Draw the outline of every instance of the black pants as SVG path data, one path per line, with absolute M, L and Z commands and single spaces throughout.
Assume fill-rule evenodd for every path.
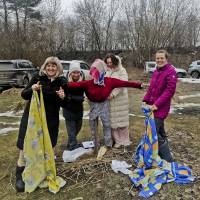
M 156 118 L 155 117 L 155 122 L 158 138 L 158 145 L 159 149 L 158 153 L 161 158 L 169 162 L 172 162 L 173 160 L 172 155 L 171 155 L 169 147 L 166 133 L 164 127 L 164 119 Z
M 65 120 L 66 128 L 67 128 L 68 138 L 68 146 L 72 147 L 73 146 L 77 145 L 77 138 L 76 138 L 82 126 L 82 119 L 77 119 L 79 120 Z
M 59 111 L 57 110 L 58 111 L 54 112 L 49 113 L 49 111 L 47 115 L 46 114 L 47 125 L 50 137 L 52 145 L 52 147 L 55 147 L 57 143 L 59 124 Z M 23 150 L 24 145 L 24 141 L 27 129 L 29 116 L 30 101 L 28 101 L 25 108 L 24 112 L 22 116 L 19 128 L 19 132 L 17 142 L 17 147 L 21 150 Z

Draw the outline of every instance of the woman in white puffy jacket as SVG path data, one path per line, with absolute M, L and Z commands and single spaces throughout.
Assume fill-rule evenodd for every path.
M 112 92 L 109 97 L 110 103 L 110 116 L 112 132 L 112 136 L 115 144 L 113 147 L 118 148 L 122 146 L 127 146 L 131 144 L 131 142 L 129 136 L 129 110 L 128 93 L 127 88 L 117 88 L 112 91 Z M 107 54 L 104 60 L 107 65 L 108 69 L 107 68 L 106 76 L 123 80 L 128 80 L 128 76 L 126 70 L 122 65 L 121 63 L 121 59 L 113 54 Z

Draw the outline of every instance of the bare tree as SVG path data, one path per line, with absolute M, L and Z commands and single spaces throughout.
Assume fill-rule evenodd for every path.
M 3 18 L 4 30 L 5 33 L 8 33 L 8 12 L 7 1 L 5 0 L 1 0 L 0 3 L 1 3 L 1 7 L 3 11 L 2 18 Z
M 102 21 L 102 17 L 104 13 L 104 6 L 105 0 L 84 0 L 82 1 L 76 2 L 75 7 L 75 11 L 78 16 L 79 19 L 81 24 L 82 24 L 84 29 L 87 27 L 88 31 L 88 33 L 91 37 L 91 46 L 92 50 L 98 49 L 99 53 L 99 55 L 102 47 L 102 31 L 101 27 Z
M 183 29 L 184 23 L 182 23 L 187 15 L 191 1 L 192 0 L 179 0 L 175 1 L 165 0 L 143 0 L 137 1 L 131 0 L 127 0 L 124 4 L 125 11 L 127 24 L 129 32 L 129 36 L 131 43 L 131 48 L 137 51 L 138 63 L 143 62 L 144 59 L 151 59 L 152 51 L 154 49 L 164 47 L 170 47 L 168 46 L 174 47 L 175 43 L 174 37 L 178 37 L 178 31 L 181 31 Z
M 111 0 L 107 1 L 103 0 L 83 0 L 81 1 L 77 1 L 75 4 L 75 13 L 77 14 L 77 18 L 79 22 L 82 26 L 83 27 L 79 29 L 81 33 L 82 32 L 86 33 L 85 38 L 91 37 L 90 38 L 91 50 L 98 50 L 98 51 L 100 55 L 101 50 L 107 50 L 108 42 L 112 34 L 111 27 L 112 27 L 112 23 L 119 7 L 120 0 Z
M 57 47 L 59 46 L 58 41 L 59 43 L 58 36 L 58 30 L 59 22 L 61 14 L 61 0 L 44 0 L 44 3 L 42 4 L 43 18 L 44 18 L 43 23 L 43 27 L 46 29 L 44 33 L 46 36 L 47 47 L 50 54 L 55 55 L 57 51 Z
M 112 28 L 111 26 L 114 19 L 119 8 L 120 2 L 120 0 L 111 0 L 107 2 L 107 4 L 104 17 L 104 25 L 105 33 L 104 48 L 107 52 L 108 43 L 109 39 L 110 36 L 111 38 L 112 33 L 113 33 L 111 29 Z
M 35 58 L 50 55 L 64 55 L 76 51 L 95 51 L 100 57 L 102 51 L 119 50 L 119 49 L 131 51 L 135 60 L 136 65 L 142 63 L 146 58 L 150 60 L 153 52 L 158 48 L 167 48 L 176 49 L 180 47 L 186 47 L 193 48 L 199 44 L 200 23 L 198 9 L 196 0 L 178 0 L 174 1 L 168 0 L 128 0 L 124 1 L 120 0 L 76 0 L 74 4 L 74 14 L 63 13 L 61 7 L 61 0 L 0 0 L 0 43 L 1 47 L 0 52 L 0 57 L 4 58 L 25 57 L 38 60 Z

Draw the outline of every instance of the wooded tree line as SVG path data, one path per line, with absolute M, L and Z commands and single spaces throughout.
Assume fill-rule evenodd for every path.
M 29 59 L 38 64 L 48 55 L 61 55 L 62 59 L 72 52 L 81 51 L 85 52 L 89 51 L 101 56 L 101 52 L 107 52 L 113 50 L 131 51 L 134 54 L 136 63 L 140 63 L 150 58 L 153 50 L 160 48 L 169 48 L 173 49 L 182 48 L 187 48 L 191 49 L 199 45 L 200 21 L 197 2 L 193 0 L 125 0 L 74 0 L 73 9 L 73 13 L 68 13 L 63 10 L 61 4 L 61 0 L 0 0 L 0 59 L 23 58 Z

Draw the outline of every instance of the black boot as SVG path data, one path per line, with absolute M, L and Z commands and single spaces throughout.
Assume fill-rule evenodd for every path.
M 16 188 L 17 192 L 24 192 L 25 188 L 25 184 L 22 178 L 22 174 L 25 168 L 24 166 L 22 167 L 17 166 L 16 169 Z
M 164 143 L 159 146 L 159 152 L 158 153 L 160 157 L 168 162 L 173 162 L 173 158 L 170 152 L 169 146 L 167 141 L 164 142 Z
M 82 144 L 77 144 L 79 143 L 71 145 L 70 144 L 69 150 L 72 151 L 80 147 L 82 147 Z

